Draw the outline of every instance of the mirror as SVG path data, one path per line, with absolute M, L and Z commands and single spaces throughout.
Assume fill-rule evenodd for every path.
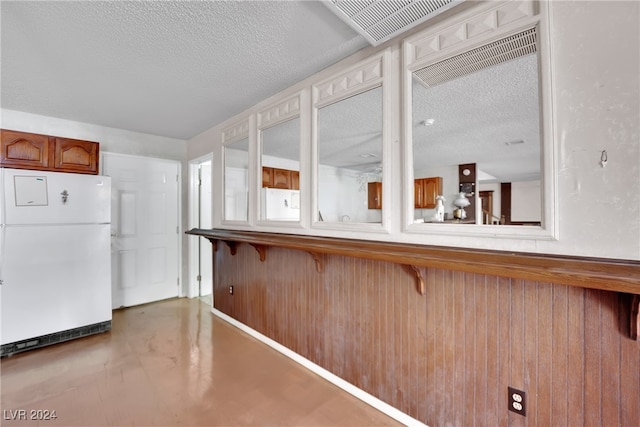
M 412 142 L 416 200 L 414 212 L 414 222 L 443 222 L 483 224 L 541 225 L 542 211 L 541 177 L 542 173 L 539 71 L 539 63 L 534 29 L 521 33 L 533 38 L 527 54 L 515 53 L 506 60 L 495 53 L 497 45 L 504 47 L 501 52 L 511 49 L 508 39 L 500 40 L 454 57 L 412 72 Z M 417 200 L 424 190 L 419 188 L 419 179 L 441 178 L 441 187 L 432 186 L 429 195 L 435 202 L 421 205 Z M 461 215 L 459 209 L 461 190 L 470 203 Z M 436 195 L 443 195 L 442 208 L 437 208 Z M 444 211 L 443 218 L 438 219 L 438 210 Z M 487 57 L 496 54 L 485 63 Z
M 300 160 L 300 119 L 297 117 L 260 131 L 261 151 L 262 181 L 260 197 L 261 203 L 261 219 L 276 221 L 300 221 L 300 187 L 299 182 Z
M 249 141 L 247 137 L 243 139 L 224 146 L 224 219 L 228 221 L 248 221 L 248 197 L 249 191 L 248 180 L 249 150 L 248 152 Z
M 333 222 L 382 223 L 382 194 L 381 190 L 382 168 L 383 92 L 380 86 L 317 109 L 317 156 L 318 160 L 317 177 L 317 221 Z

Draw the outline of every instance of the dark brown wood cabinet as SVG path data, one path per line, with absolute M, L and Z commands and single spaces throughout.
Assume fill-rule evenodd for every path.
M 382 182 L 368 182 L 368 209 L 382 209 Z
M 270 188 L 273 187 L 273 168 L 269 167 L 263 167 L 262 170 L 262 187 L 266 188 Z
M 273 188 L 289 189 L 292 187 L 291 182 L 291 171 L 289 170 L 274 168 L 273 171 Z
M 58 171 L 81 173 L 94 174 L 98 174 L 98 155 L 99 147 L 98 143 L 87 141 L 56 137 L 53 139 L 54 153 L 54 169 Z
M 0 166 L 30 169 L 49 169 L 50 165 L 50 150 L 49 137 L 45 135 L 33 134 L 2 129 L 1 131 L 1 141 Z
M 414 181 L 414 202 L 415 208 L 420 209 L 424 208 L 427 209 L 432 209 L 436 207 L 436 197 L 442 194 L 442 177 L 430 177 L 428 178 L 419 178 Z
M 300 188 L 300 182 L 299 175 L 299 171 L 291 171 L 291 189 L 295 190 L 299 190 Z
M 91 174 L 97 174 L 99 167 L 99 144 L 95 142 L 8 130 L 2 129 L 0 140 L 0 166 L 23 169 Z
M 275 188 L 286 189 L 299 190 L 299 171 L 295 171 L 291 170 L 268 167 L 262 167 L 262 187 L 269 188 Z

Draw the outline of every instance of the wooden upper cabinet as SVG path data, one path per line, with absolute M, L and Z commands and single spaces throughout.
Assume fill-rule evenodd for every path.
M 262 187 L 269 188 L 275 188 L 286 189 L 299 190 L 299 171 L 295 171 L 291 170 L 268 167 L 262 167 Z
M 291 187 L 291 171 L 289 170 L 273 168 L 273 175 L 274 176 L 273 183 L 273 188 L 290 189 Z
M 424 199 L 423 180 L 421 179 L 415 179 L 414 184 L 414 204 L 416 209 L 418 208 L 422 208 L 422 206 L 424 206 L 425 201 L 424 203 L 423 197 Z
M 54 169 L 61 171 L 94 174 L 98 173 L 98 154 L 99 149 L 98 144 L 93 142 L 56 137 L 54 140 Z
M 416 179 L 414 185 L 414 203 L 415 207 L 420 209 L 424 208 L 428 209 L 432 209 L 436 207 L 436 197 L 442 194 L 442 177 L 431 177 L 429 178 L 424 178 Z
M 368 209 L 382 209 L 382 182 L 368 182 Z
M 269 188 L 273 186 L 273 168 L 269 167 L 263 167 L 262 170 L 262 187 Z
M 28 169 L 48 169 L 50 164 L 50 150 L 49 137 L 44 135 L 13 131 L 4 129 L 0 131 L 1 135 L 1 141 L 0 166 Z
M 1 141 L 0 166 L 21 169 L 26 169 L 91 174 L 98 174 L 99 162 L 99 144 L 95 142 L 8 130 L 2 129 L 1 134 Z
M 291 189 L 295 190 L 299 190 L 300 189 L 299 176 L 299 171 L 291 171 Z

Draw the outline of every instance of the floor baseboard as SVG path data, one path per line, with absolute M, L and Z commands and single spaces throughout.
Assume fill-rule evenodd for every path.
M 363 390 L 342 379 L 334 374 L 268 337 L 242 323 L 222 312 L 212 307 L 212 313 L 218 317 L 274 349 L 340 388 L 392 418 L 408 426 L 427 427 L 425 424 L 404 413 Z

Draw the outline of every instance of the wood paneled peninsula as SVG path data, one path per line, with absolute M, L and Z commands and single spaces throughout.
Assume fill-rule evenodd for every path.
M 424 295 L 426 285 L 422 267 L 441 269 L 524 280 L 530 282 L 543 282 L 633 294 L 630 310 L 630 326 L 629 335 L 634 339 L 639 339 L 640 323 L 640 261 L 581 257 L 457 248 L 327 237 L 216 229 L 192 229 L 186 233 L 204 237 L 212 242 L 216 251 L 218 241 L 224 242 L 230 249 L 231 255 L 235 255 L 237 243 L 246 243 L 255 248 L 261 261 L 265 262 L 269 247 L 277 247 L 305 251 L 313 258 L 318 272 L 324 271 L 324 255 L 346 256 L 393 263 L 406 266 L 411 274 L 415 275 L 418 293 Z
M 194 229 L 187 233 L 205 237 L 213 243 L 213 310 L 232 318 L 426 425 L 525 425 L 577 425 L 591 424 L 640 425 L 640 343 L 637 339 L 640 280 L 640 262 L 453 248 L 248 231 Z M 527 418 L 507 410 L 508 386 L 527 392 Z M 454 406 L 462 393 L 475 396 Z

